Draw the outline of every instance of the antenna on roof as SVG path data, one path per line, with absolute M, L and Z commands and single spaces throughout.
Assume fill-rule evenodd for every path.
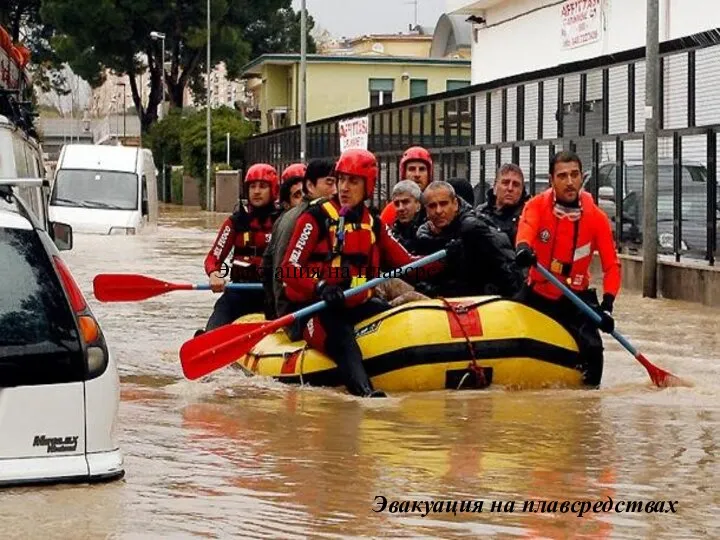
M 418 23 L 418 8 L 419 0 L 412 0 L 405 2 L 406 5 L 413 4 L 414 4 L 414 25 L 417 29 Z M 412 31 L 412 26 L 411 29 Z

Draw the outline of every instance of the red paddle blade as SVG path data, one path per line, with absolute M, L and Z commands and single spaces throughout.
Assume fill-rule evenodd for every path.
M 122 302 L 143 300 L 175 290 L 187 290 L 192 289 L 192 284 L 173 284 L 151 277 L 133 274 L 98 274 L 93 281 L 94 296 L 101 302 Z
M 194 380 L 231 364 L 246 354 L 262 339 L 276 330 L 291 323 L 293 319 L 293 313 L 276 320 L 268 322 L 255 322 L 226 325 L 205 333 L 184 343 L 180 350 L 180 358 L 183 371 L 187 379 Z
M 693 384 L 678 377 L 652 364 L 642 353 L 638 353 L 636 358 L 646 369 L 652 381 L 656 386 L 661 388 L 672 387 L 693 387 Z

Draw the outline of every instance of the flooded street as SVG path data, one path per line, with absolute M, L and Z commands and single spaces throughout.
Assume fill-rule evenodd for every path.
M 512 392 L 497 390 L 394 395 L 386 400 L 361 400 L 330 389 L 291 388 L 272 381 L 246 378 L 235 369 L 224 369 L 201 381 L 184 380 L 178 356 L 179 347 L 205 322 L 217 297 L 208 291 L 172 292 L 143 302 L 100 304 L 92 295 L 92 278 L 99 273 L 117 272 L 145 274 L 169 281 L 206 282 L 202 262 L 224 214 L 215 216 L 175 208 L 163 211 L 157 234 L 128 237 L 75 236 L 75 249 L 63 254 L 102 325 L 119 365 L 122 387 L 118 433 L 125 460 L 126 478 L 112 484 L 13 489 L 0 492 L 2 538 L 229 538 L 381 537 L 606 538 L 720 538 L 720 398 L 720 310 L 678 302 L 644 300 L 636 293 L 623 290 L 615 306 L 618 329 L 654 363 L 696 384 L 695 388 L 654 389 L 644 368 L 608 336 L 603 389 Z M 562 501 L 606 502 L 612 498 L 612 512 L 560 510 Z M 430 501 L 430 511 L 390 512 L 392 501 Z M 523 512 L 524 500 L 559 501 L 555 512 Z M 614 511 L 618 501 L 642 501 L 642 512 Z M 432 512 L 433 501 L 457 501 L 457 512 Z M 482 513 L 460 512 L 461 501 L 484 501 Z M 675 511 L 665 502 L 662 513 L 645 513 L 647 501 L 672 501 Z M 490 511 L 493 501 L 502 501 L 501 511 Z

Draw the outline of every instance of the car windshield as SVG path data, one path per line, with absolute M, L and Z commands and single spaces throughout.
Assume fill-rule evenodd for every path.
M 48 255 L 35 230 L 0 228 L 0 313 L 0 359 L 21 348 L 30 349 L 35 353 L 65 351 L 71 343 L 78 347 L 78 336 L 72 313 Z
M 138 188 L 137 175 L 133 173 L 110 171 L 76 170 L 60 170 L 57 174 L 54 185 L 51 201 L 51 205 L 126 210 L 136 210 L 138 206 Z

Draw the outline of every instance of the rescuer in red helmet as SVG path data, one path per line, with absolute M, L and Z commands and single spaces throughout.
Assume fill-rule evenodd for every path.
M 307 168 L 305 164 L 299 163 L 294 163 L 285 168 L 281 176 L 281 183 L 279 193 L 279 202 L 283 210 L 286 211 L 298 205 L 302 202 L 303 194 L 302 184 L 304 180 Z
M 260 268 L 262 264 L 262 255 L 270 239 L 272 227 L 280 212 L 275 203 L 279 193 L 279 181 L 276 169 L 269 164 L 261 163 L 250 166 L 244 180 L 247 190 L 248 205 L 247 209 L 242 206 L 223 222 L 214 243 L 205 259 L 205 270 L 209 277 L 211 289 L 215 292 L 223 292 L 228 274 L 232 282 L 260 283 L 262 279 Z M 264 311 L 264 291 L 248 291 L 226 290 L 217 302 L 204 330 L 208 331 L 230 323 L 242 316 L 251 313 Z M 225 260 L 232 248 L 233 252 L 230 268 L 226 265 Z
M 304 304 L 324 300 L 329 306 L 306 322 L 304 337 L 309 345 L 326 353 L 338 366 L 341 380 L 352 394 L 365 397 L 385 397 L 384 392 L 374 389 L 364 368 L 362 354 L 355 338 L 354 329 L 355 324 L 390 308 L 389 304 L 374 297 L 372 289 L 345 299 L 343 291 L 360 285 L 368 280 L 378 276 L 380 271 L 404 266 L 419 258 L 410 255 L 391 233 L 389 228 L 364 203 L 373 193 L 378 173 L 377 159 L 370 151 L 359 149 L 344 151 L 336 164 L 334 174 L 337 179 L 337 193 L 330 199 L 324 198 L 315 200 L 297 221 L 281 265 L 285 292 L 290 301 Z M 432 274 L 445 267 L 441 261 L 425 266 L 418 274 Z M 458 251 L 456 246 L 448 246 L 448 258 Z M 416 280 L 415 272 L 410 272 L 403 279 Z
M 411 180 L 417 183 L 422 193 L 433 180 L 433 163 L 431 155 L 425 148 L 418 146 L 414 146 L 409 148 L 404 152 L 399 165 L 399 181 L 406 180 Z M 392 227 L 396 219 L 396 208 L 394 202 L 391 201 L 383 210 L 381 214 L 381 218 L 383 222 Z M 425 222 L 425 212 L 423 206 L 418 215 L 420 223 Z

